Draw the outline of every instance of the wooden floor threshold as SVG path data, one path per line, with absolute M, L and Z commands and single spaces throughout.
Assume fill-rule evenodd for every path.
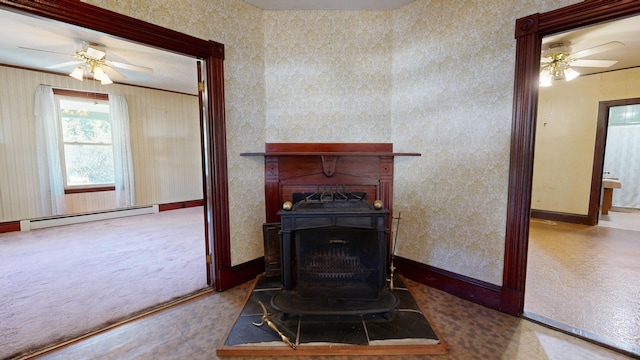
M 396 355 L 400 356 L 421 355 L 430 355 L 447 354 L 448 352 L 446 345 L 442 344 L 424 345 L 369 345 L 361 346 L 339 345 L 308 346 L 304 345 L 298 346 L 295 350 L 286 346 L 256 346 L 246 347 L 242 346 L 224 347 L 216 350 L 216 355 L 221 356 L 248 356 L 252 357 L 267 356 L 274 356 L 278 357 L 291 356 L 335 356 L 339 355 L 348 356 L 358 356 L 369 355 L 373 356 Z
M 113 329 L 133 322 L 186 303 L 196 300 L 213 292 L 214 292 L 214 288 L 208 287 L 189 294 L 149 308 L 142 311 L 115 323 L 108 325 L 73 338 L 48 346 L 47 347 L 12 358 L 14 360 L 25 360 L 32 359 L 63 348 Z

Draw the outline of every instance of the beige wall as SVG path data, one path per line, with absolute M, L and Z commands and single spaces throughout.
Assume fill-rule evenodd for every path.
M 533 13 L 555 9 L 578 1 L 444 1 L 417 1 L 394 12 L 394 43 L 392 129 L 394 146 L 397 151 L 416 151 L 424 154 L 419 158 L 401 158 L 396 160 L 395 212 L 402 211 L 403 218 L 398 236 L 397 254 L 423 263 L 498 285 L 502 283 L 505 236 L 509 159 L 513 96 L 514 59 L 515 53 L 514 25 L 517 18 Z
M 41 84 L 48 84 L 54 87 L 105 93 L 112 92 L 125 95 L 128 102 L 135 191 L 135 204 L 139 206 L 202 199 L 202 182 L 199 114 L 197 97 L 193 96 L 116 84 L 104 86 L 95 81 L 78 81 L 70 77 L 0 66 L 0 102 L 2 109 L 0 116 L 1 123 L 0 150 L 0 221 L 10 221 L 41 217 L 45 215 L 40 212 L 35 137 L 35 123 L 33 106 L 36 87 Z M 66 196 L 68 213 L 78 213 L 115 208 L 114 193 L 89 193 Z
M 264 220 L 263 163 L 261 158 L 240 158 L 239 152 L 263 150 L 264 142 L 288 141 L 357 142 L 393 142 L 395 151 L 420 152 L 424 156 L 396 159 L 395 209 L 402 212 L 403 219 L 398 238 L 398 255 L 487 282 L 501 285 L 503 262 L 515 50 L 514 27 L 516 18 L 580 2 L 576 0 L 500 1 L 418 0 L 402 8 L 386 12 L 364 11 L 264 11 L 237 0 L 170 2 L 155 0 L 140 2 L 117 2 L 106 0 L 90 0 L 93 4 L 205 39 L 210 39 L 226 44 L 225 77 L 229 153 L 231 244 L 233 266 L 263 255 L 261 225 Z M 323 125 L 333 121 L 337 126 Z
M 599 102 L 604 101 L 640 97 L 640 69 L 636 68 L 588 76 L 581 76 L 570 82 L 555 82 L 552 87 L 540 88 L 535 153 L 532 199 L 532 209 L 583 215 L 588 213 Z

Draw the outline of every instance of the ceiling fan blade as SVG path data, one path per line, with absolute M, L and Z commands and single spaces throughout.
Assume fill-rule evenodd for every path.
M 114 61 L 107 60 L 107 64 L 113 67 L 121 68 L 139 72 L 149 73 L 150 74 L 154 72 L 155 71 L 151 68 L 137 65 L 130 64 Z
M 582 60 L 576 60 L 572 62 L 571 61 L 571 66 L 580 67 L 602 67 L 604 68 L 612 66 L 618 62 L 619 61 L 613 60 L 588 60 L 584 59 Z
M 34 51 L 43 52 L 61 55 L 73 57 L 75 57 L 75 54 L 64 53 L 46 50 L 32 48 L 24 47 L 19 46 L 18 48 L 26 50 Z
M 570 56 L 574 59 L 578 59 L 599 53 L 608 51 L 624 46 L 624 43 L 616 41 L 611 42 L 607 43 L 597 46 L 576 52 Z
M 103 51 L 90 46 L 89 46 L 85 52 L 85 54 L 89 57 L 93 59 L 102 60 L 106 55 L 107 54 Z
M 75 65 L 83 63 L 83 61 L 77 60 L 75 61 L 71 61 L 53 65 L 49 66 L 48 66 L 45 68 L 52 69 L 62 68 L 65 67 Z
M 125 80 L 126 78 L 127 77 L 113 68 L 107 65 L 100 66 L 103 70 L 111 79 L 116 80 Z

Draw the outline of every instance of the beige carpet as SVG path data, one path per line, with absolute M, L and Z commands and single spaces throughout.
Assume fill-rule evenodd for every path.
M 0 233 L 0 359 L 81 335 L 89 331 L 117 321 L 148 308 L 206 287 L 203 207 L 197 207 L 116 219 L 21 232 Z

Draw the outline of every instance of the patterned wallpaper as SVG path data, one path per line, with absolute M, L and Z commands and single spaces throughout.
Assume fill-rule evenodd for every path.
M 363 11 L 265 11 L 264 20 L 265 43 L 266 125 L 266 142 L 391 142 L 392 51 L 393 41 L 389 12 Z
M 499 285 L 502 279 L 515 47 L 513 32 L 516 18 L 537 12 L 543 12 L 580 2 L 576 0 L 501 0 L 497 1 L 419 0 L 393 11 L 264 11 L 237 0 L 200 0 L 168 2 L 160 0 L 133 1 L 89 0 L 90 3 L 202 38 L 224 43 L 226 48 L 225 77 L 229 155 L 232 249 L 233 265 L 256 258 L 263 253 L 260 226 L 264 220 L 263 163 L 261 158 L 242 158 L 237 155 L 245 151 L 262 151 L 264 142 L 393 142 L 395 151 L 420 152 L 422 157 L 396 158 L 395 212 L 402 211 L 402 227 L 399 232 L 397 250 L 398 255 L 463 275 Z
M 515 19 L 531 13 L 549 11 L 578 1 L 553 2 L 549 1 L 417 1 L 394 12 L 395 48 L 394 52 L 393 143 L 397 151 L 416 151 L 423 154 L 422 158 L 397 160 L 394 211 L 402 211 L 402 227 L 398 234 L 397 254 L 401 256 L 467 276 L 499 285 L 502 281 L 508 176 L 515 47 L 513 32 Z

